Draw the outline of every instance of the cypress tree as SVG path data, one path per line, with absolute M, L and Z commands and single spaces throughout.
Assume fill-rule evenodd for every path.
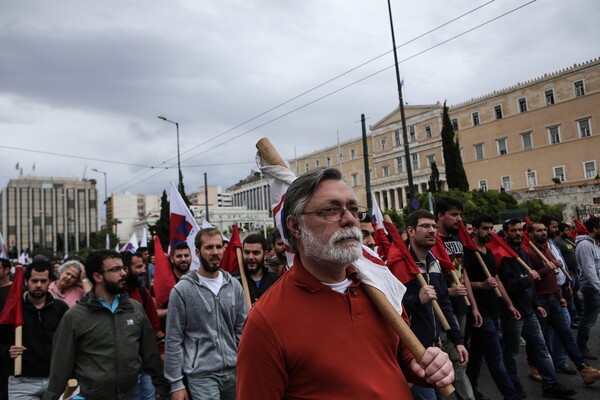
M 461 191 L 469 191 L 469 185 L 464 168 L 460 152 L 458 140 L 455 136 L 455 133 L 449 116 L 448 109 L 445 101 L 443 112 L 443 125 L 441 133 L 442 140 L 443 154 L 445 164 L 446 178 L 449 189 L 457 189 Z
M 431 174 L 430 178 L 428 182 L 428 191 L 432 193 L 436 193 L 440 191 L 441 189 L 441 185 L 439 177 L 439 171 L 435 162 L 434 160 L 431 165 Z

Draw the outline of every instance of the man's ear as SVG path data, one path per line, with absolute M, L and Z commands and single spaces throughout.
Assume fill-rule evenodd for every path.
M 102 282 L 102 278 L 101 280 L 102 274 L 99 272 L 94 272 L 92 275 L 92 279 L 94 280 L 95 284 Z
M 299 238 L 301 234 L 301 230 L 300 229 L 299 224 L 295 218 L 291 216 L 289 216 L 286 220 L 286 225 L 291 234 L 296 238 Z

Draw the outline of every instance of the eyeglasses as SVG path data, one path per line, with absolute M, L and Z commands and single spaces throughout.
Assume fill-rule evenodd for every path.
M 437 224 L 431 223 L 422 223 L 424 224 L 419 224 L 414 227 L 420 227 L 426 230 L 432 229 L 437 230 L 438 230 L 438 228 Z
M 126 267 L 124 266 L 117 266 L 110 268 L 103 271 L 101 272 L 104 273 L 108 272 L 115 273 L 123 271 L 126 271 Z
M 361 222 L 367 215 L 367 210 L 365 207 L 357 206 L 342 207 L 340 206 L 332 206 L 319 211 L 309 212 L 302 212 L 303 215 L 317 214 L 322 216 L 328 221 L 334 222 L 342 219 L 345 212 L 348 211 L 356 218 Z

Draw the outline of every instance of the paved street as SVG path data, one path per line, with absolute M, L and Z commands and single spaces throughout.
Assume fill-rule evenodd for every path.
M 600 400 L 600 381 L 586 387 L 579 375 L 567 375 L 558 371 L 557 375 L 560 382 L 577 391 L 578 393 L 575 399 L 580 400 Z M 527 398 L 532 400 L 543 399 L 542 395 L 541 384 L 530 379 L 527 375 L 528 371 L 525 353 L 525 348 L 521 346 L 517 363 L 522 384 L 527 394 Z M 483 366 L 481 373 L 479 387 L 480 391 L 486 396 L 493 400 L 501 400 L 502 398 L 493 381 L 486 366 Z M 591 331 L 589 343 L 589 347 L 593 353 L 600 357 L 600 321 L 598 321 Z M 600 360 L 595 361 L 590 361 L 590 365 L 596 368 L 600 369 Z M 575 337 L 577 331 L 573 330 Z

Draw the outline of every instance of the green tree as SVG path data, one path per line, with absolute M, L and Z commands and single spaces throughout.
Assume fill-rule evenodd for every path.
M 398 210 L 391 208 L 393 209 L 388 209 L 382 212 L 383 215 L 388 215 L 396 226 L 403 226 L 404 222 L 404 218 L 402 214 L 397 211 Z
M 443 125 L 441 133 L 442 141 L 443 154 L 445 165 L 446 180 L 449 188 L 452 189 L 457 189 L 466 192 L 469 190 L 469 185 L 462 161 L 458 140 L 455 135 L 454 129 L 449 116 L 448 109 L 445 101 L 443 112 Z
M 538 199 L 531 199 L 519 203 L 519 208 L 527 209 L 529 217 L 532 221 L 536 221 L 543 215 L 551 215 L 555 216 L 560 219 L 562 219 L 562 213 L 565 207 L 565 204 L 559 204 L 553 205 L 545 204 L 542 200 Z
M 156 223 L 149 226 L 149 230 L 151 237 L 158 236 L 164 251 L 168 248 L 170 236 L 170 206 L 169 201 L 165 190 L 161 197 L 161 207 L 160 216 Z M 153 241 L 149 241 L 148 246 L 151 253 L 154 251 L 154 245 Z
M 433 161 L 431 165 L 431 174 L 430 178 L 428 182 L 428 191 L 432 193 L 436 193 L 440 191 L 441 187 L 441 185 L 439 177 L 439 171 L 438 169 L 435 161 Z

